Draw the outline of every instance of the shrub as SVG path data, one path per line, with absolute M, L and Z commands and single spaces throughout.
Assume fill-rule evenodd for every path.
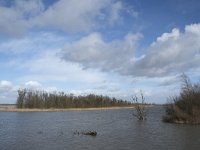
M 200 83 L 198 83 L 192 84 L 189 78 L 184 74 L 181 76 L 182 82 L 182 87 L 179 96 L 177 96 L 172 98 L 173 103 L 167 105 L 166 108 L 166 116 L 163 117 L 163 121 L 167 122 L 178 123 L 179 123 L 200 124 Z
M 133 117 L 134 115 L 137 119 L 143 121 L 141 120 L 146 120 L 147 114 L 146 110 L 145 109 L 145 98 L 142 92 L 141 92 L 140 96 L 141 94 L 141 103 L 138 102 L 138 97 L 136 96 L 132 98 L 132 99 L 135 104 L 135 112 L 133 113 Z

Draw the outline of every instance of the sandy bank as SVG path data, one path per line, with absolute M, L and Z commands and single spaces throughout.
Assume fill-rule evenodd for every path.
M 8 108 L 0 108 L 0 112 L 57 112 L 72 111 L 86 111 L 99 110 L 103 110 L 118 109 L 127 109 L 134 108 L 134 106 L 130 106 L 126 107 L 108 107 L 92 108 L 74 108 L 58 109 L 51 108 L 49 109 L 24 109 L 12 108 L 6 107 Z

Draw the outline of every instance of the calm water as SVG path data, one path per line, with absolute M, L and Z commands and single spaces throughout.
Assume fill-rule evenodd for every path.
M 161 107 L 157 107 L 155 108 L 149 108 L 148 111 L 149 116 L 147 121 L 141 122 L 132 117 L 132 109 L 110 110 L 88 111 L 51 112 L 34 112 L 30 113 L 0 112 L 0 150 L 74 150 L 85 150 L 83 149 L 92 150 L 166 150 L 196 150 L 200 149 L 200 126 L 181 125 L 169 124 L 163 123 L 161 120 L 165 110 Z M 75 135 L 73 134 L 76 130 L 81 131 L 94 130 L 98 132 L 98 136 L 94 137 L 82 135 Z

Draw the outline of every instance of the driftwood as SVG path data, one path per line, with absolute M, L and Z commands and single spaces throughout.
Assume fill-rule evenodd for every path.
M 75 131 L 74 134 L 79 135 L 85 135 L 96 136 L 97 134 L 97 132 L 95 131 L 82 131 L 84 132 Z
M 96 136 L 97 134 L 97 132 L 95 131 L 90 131 L 88 132 L 84 132 L 81 134 L 86 135 Z

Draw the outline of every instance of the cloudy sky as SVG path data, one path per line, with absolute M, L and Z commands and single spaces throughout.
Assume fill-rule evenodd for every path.
M 133 95 L 137 94 L 142 90 L 146 98 L 146 102 L 155 103 L 165 103 L 170 96 L 176 95 L 180 88 L 180 80 L 179 76 L 184 72 L 194 81 L 200 81 L 200 0 L 150 0 L 146 1 L 142 0 L 0 0 L 0 103 L 15 103 L 18 89 L 23 88 L 39 89 L 49 91 L 63 91 L 67 93 L 82 94 L 87 94 L 92 93 L 112 96 L 129 100 Z

